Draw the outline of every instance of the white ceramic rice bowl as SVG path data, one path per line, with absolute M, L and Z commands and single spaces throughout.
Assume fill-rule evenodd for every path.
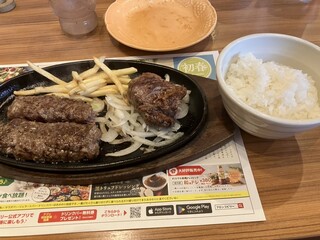
M 225 82 L 225 78 L 230 65 L 239 54 L 252 53 L 256 58 L 263 59 L 263 61 L 272 61 L 294 68 L 299 69 L 311 76 L 315 80 L 318 91 L 318 96 L 320 99 L 320 47 L 305 40 L 295 37 L 287 35 L 270 33 L 262 33 L 245 36 L 235 40 L 226 46 L 221 52 L 217 61 L 217 74 L 219 90 L 222 97 L 223 103 L 226 110 L 233 121 L 243 130 L 255 136 L 268 139 L 278 139 L 293 136 L 297 133 L 311 129 L 320 125 L 320 118 L 315 119 L 297 120 L 289 120 L 265 114 L 249 106 L 240 100 Z

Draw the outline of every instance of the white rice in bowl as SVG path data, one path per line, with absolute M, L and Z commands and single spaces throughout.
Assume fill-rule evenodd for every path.
M 230 65 L 226 77 L 226 82 L 239 98 L 239 99 L 255 109 L 272 116 L 288 119 L 296 120 L 320 118 L 320 108 L 318 98 L 318 92 L 313 79 L 302 71 L 278 64 L 274 62 L 264 62 L 260 59 L 258 59 L 251 53 L 239 55 L 237 61 Z

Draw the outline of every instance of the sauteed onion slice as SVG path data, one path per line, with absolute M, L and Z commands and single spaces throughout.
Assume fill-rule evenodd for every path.
M 177 123 L 174 127 L 167 129 L 156 129 L 148 126 L 139 114 L 135 112 L 133 107 L 126 102 L 122 95 L 118 94 L 108 94 L 105 98 L 105 103 L 107 107 L 107 112 L 104 117 L 100 117 L 96 119 L 103 133 L 102 141 L 105 141 L 111 144 L 116 144 L 121 139 L 126 139 L 126 141 L 130 142 L 130 146 L 114 153 L 107 153 L 106 156 L 122 156 L 127 155 L 139 149 L 145 150 L 145 152 L 153 151 L 157 147 L 161 147 L 172 143 L 182 136 L 183 136 L 183 132 L 178 132 L 181 125 Z M 142 148 L 143 144 L 147 147 Z

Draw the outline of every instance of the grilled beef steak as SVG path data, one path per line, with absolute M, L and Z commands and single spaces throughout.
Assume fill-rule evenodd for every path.
M 55 123 L 46 123 L 29 121 L 22 119 L 13 119 L 7 124 L 0 124 L 0 131 L 0 152 L 14 156 L 18 160 L 31 160 L 44 162 L 71 162 L 86 159 L 90 160 L 96 157 L 99 153 L 99 140 L 102 134 L 95 124 L 82 124 L 65 122 Z
M 91 106 L 85 102 L 71 99 L 57 97 L 55 96 L 42 95 L 40 96 L 17 96 L 11 105 L 9 106 L 7 114 L 8 119 L 21 118 L 33 121 L 48 122 L 63 122 L 90 123 L 94 122 L 95 114 Z
M 187 93 L 187 89 L 183 86 L 175 84 L 171 82 L 166 81 L 159 76 L 155 74 L 151 73 L 143 73 L 142 75 L 134 79 L 129 83 L 128 94 L 128 98 L 130 103 L 135 107 L 136 111 L 140 113 L 148 125 L 158 127 L 162 127 L 166 128 L 172 126 L 175 122 L 175 116 L 177 113 L 181 100 Z

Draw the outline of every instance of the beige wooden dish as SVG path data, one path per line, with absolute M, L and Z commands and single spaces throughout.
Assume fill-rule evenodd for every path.
M 111 36 L 123 44 L 138 49 L 150 51 L 168 51 L 180 49 L 193 45 L 201 41 L 210 35 L 213 31 L 216 25 L 217 19 L 217 15 L 215 10 L 208 0 L 121 0 L 117 0 L 109 7 L 105 14 L 105 22 L 107 29 Z

